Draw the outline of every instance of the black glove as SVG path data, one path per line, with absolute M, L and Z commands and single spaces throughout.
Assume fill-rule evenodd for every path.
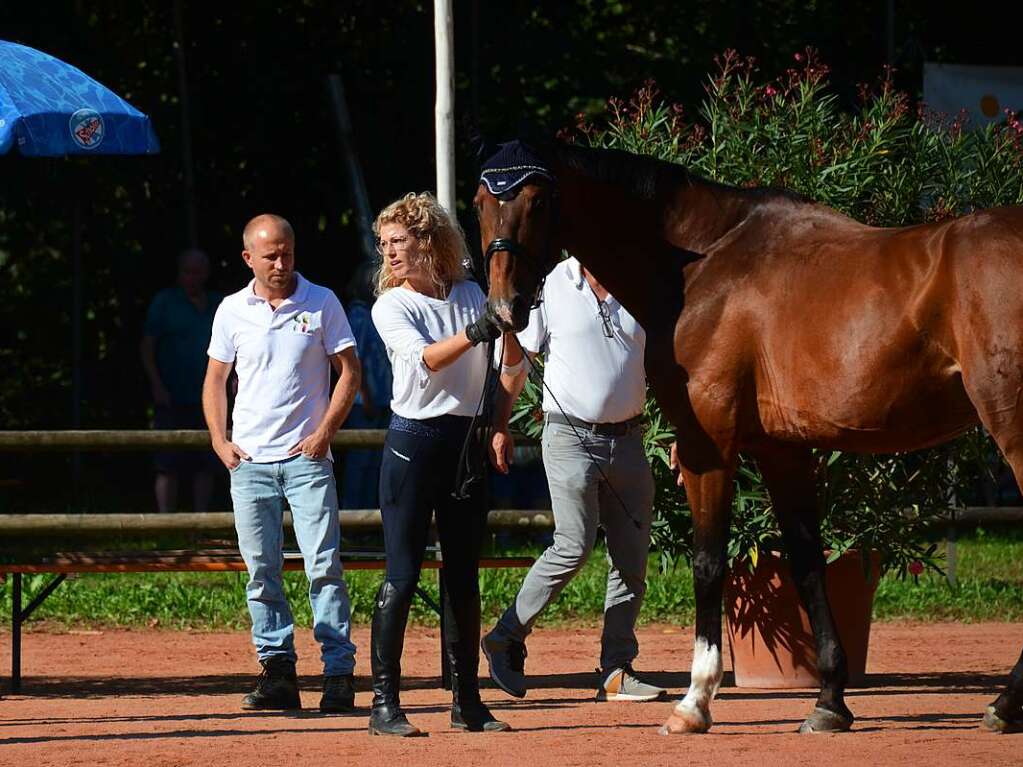
M 465 330 L 467 336 L 473 346 L 475 346 L 481 343 L 495 340 L 501 336 L 503 332 L 491 311 L 488 305 L 482 316 L 474 322 L 467 326 Z

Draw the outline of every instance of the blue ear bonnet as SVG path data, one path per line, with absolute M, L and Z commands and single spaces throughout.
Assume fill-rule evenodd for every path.
M 531 179 L 537 177 L 553 182 L 554 176 L 534 149 L 519 140 L 499 144 L 498 151 L 483 162 L 480 180 L 494 196 L 502 196 L 515 190 Z

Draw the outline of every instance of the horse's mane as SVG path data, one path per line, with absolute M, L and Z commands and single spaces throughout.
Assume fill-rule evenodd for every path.
M 555 159 L 569 168 L 591 179 L 621 187 L 630 196 L 644 200 L 655 200 L 663 190 L 682 186 L 701 186 L 729 194 L 735 194 L 768 202 L 778 200 L 802 203 L 812 202 L 807 198 L 790 190 L 774 187 L 741 188 L 709 180 L 689 171 L 685 166 L 658 159 L 648 155 L 639 155 L 620 150 L 560 144 L 548 146 L 547 152 Z

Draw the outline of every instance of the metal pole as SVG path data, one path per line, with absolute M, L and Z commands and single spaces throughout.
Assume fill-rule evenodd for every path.
M 446 589 L 444 570 L 443 566 L 438 569 L 438 588 L 440 609 L 439 618 L 441 653 L 441 675 L 442 689 L 447 690 L 452 690 L 451 668 L 447 650 L 447 632 L 452 629 L 448 627 L 445 617 L 447 600 L 451 598 Z
M 451 0 L 434 0 L 436 67 L 435 137 L 437 180 L 437 199 L 451 214 L 455 214 L 454 120 L 454 64 L 453 21 Z
M 952 587 L 957 586 L 957 547 L 956 510 L 954 506 L 951 511 L 951 517 L 949 525 L 947 529 L 946 550 L 946 576 L 948 584 Z
M 948 584 L 952 587 L 957 586 L 957 510 L 958 502 L 956 490 L 956 483 L 957 475 L 954 458 L 950 453 L 947 459 L 947 464 L 949 471 L 949 475 L 952 479 L 949 489 L 948 501 L 951 512 L 949 525 L 947 530 L 946 553 L 946 576 Z
M 81 364 L 82 360 L 82 325 L 83 299 L 81 265 L 82 233 L 82 217 L 81 204 L 76 200 L 73 212 L 72 275 L 72 419 L 72 426 L 77 429 L 81 424 L 81 406 L 82 384 Z
M 197 203 L 195 189 L 195 177 L 191 138 L 189 96 L 186 63 L 183 20 L 181 4 L 181 0 L 175 0 L 173 7 L 173 17 L 175 31 L 174 50 L 178 73 L 179 98 L 181 117 L 181 147 L 184 187 L 184 196 L 186 223 L 186 234 L 189 247 L 198 248 Z
M 21 642 L 22 598 L 22 573 L 12 573 L 12 657 L 11 690 L 15 693 L 20 692 L 21 686 Z
M 83 317 L 82 258 L 82 237 L 83 219 L 80 199 L 76 194 L 73 215 L 72 276 L 72 404 L 71 420 L 73 429 L 78 429 L 81 425 L 82 383 L 82 325 Z M 76 451 L 72 456 L 72 504 L 76 501 L 81 478 L 81 454 Z M 76 168 L 72 168 L 72 176 L 77 177 Z
M 470 79 L 471 87 L 470 96 L 471 102 L 470 109 L 472 124 L 476 126 L 480 126 L 479 80 L 480 82 L 479 67 L 479 0 L 472 0 L 471 7 L 471 27 L 470 31 L 471 47 Z
M 348 107 L 341 76 L 335 73 L 327 77 L 328 91 L 335 118 L 338 137 L 344 160 L 350 193 L 356 209 L 356 221 L 362 246 L 363 258 L 367 263 L 372 263 L 376 260 L 374 236 L 372 229 L 373 217 L 369 203 L 365 182 L 354 144 L 352 121 Z

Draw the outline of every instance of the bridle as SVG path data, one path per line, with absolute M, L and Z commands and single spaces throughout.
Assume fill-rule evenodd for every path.
M 547 274 L 557 265 L 559 254 L 555 252 L 553 247 L 554 232 L 557 227 L 560 208 L 556 186 L 552 185 L 551 190 L 551 202 L 552 206 L 548 240 L 544 249 L 544 258 L 540 265 L 540 276 L 531 301 L 530 310 L 535 309 L 541 304 L 543 290 Z M 527 255 L 527 250 L 521 243 L 512 238 L 498 237 L 489 243 L 484 254 L 483 269 L 487 280 L 489 292 L 490 265 L 493 254 L 497 252 L 507 252 L 517 260 Z M 508 199 L 513 199 L 517 194 Z

